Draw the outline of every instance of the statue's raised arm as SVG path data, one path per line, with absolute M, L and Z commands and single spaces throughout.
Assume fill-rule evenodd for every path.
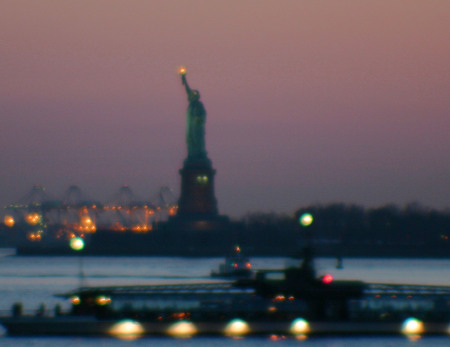
M 181 76 L 182 82 L 186 89 L 189 103 L 186 116 L 186 140 L 189 158 L 203 159 L 207 157 L 205 146 L 205 133 L 206 111 L 201 101 L 199 92 L 190 88 L 187 82 L 186 75 L 186 69 L 182 67 L 179 71 Z
M 184 74 L 182 74 L 182 84 L 185 86 L 187 95 L 188 95 L 189 98 L 189 96 L 192 91 L 189 86 L 186 79 L 186 75 Z
M 188 95 L 188 99 L 192 91 L 187 82 L 186 75 L 186 68 L 184 67 L 180 67 L 179 70 L 179 74 L 181 75 L 182 83 L 185 86 L 187 95 Z

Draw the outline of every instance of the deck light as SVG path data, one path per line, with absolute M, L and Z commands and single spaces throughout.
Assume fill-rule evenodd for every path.
M 103 296 L 100 296 L 96 297 L 96 304 L 100 306 L 104 306 L 110 304 L 111 302 L 111 298 L 107 297 L 102 295 Z
M 244 335 L 248 334 L 250 331 L 249 324 L 244 321 L 240 319 L 234 319 L 227 324 L 224 330 L 225 335 L 233 337 L 241 337 Z
M 304 336 L 307 334 L 311 332 L 309 324 L 305 319 L 301 318 L 296 318 L 292 323 L 289 330 L 290 333 L 296 336 Z
M 146 332 L 143 327 L 139 322 L 131 320 L 124 320 L 116 323 L 109 329 L 109 333 L 114 336 L 121 339 L 128 340 L 133 340 L 138 338 Z
M 284 301 L 286 298 L 285 296 L 280 294 L 281 295 L 276 295 L 273 299 L 273 301 L 278 302 Z
M 167 333 L 168 334 L 174 337 L 183 338 L 189 338 L 196 334 L 198 331 L 194 324 L 192 322 L 186 321 L 180 321 L 175 323 L 168 328 Z
M 424 333 L 425 332 L 423 322 L 415 318 L 407 318 L 402 325 L 401 332 L 406 335 L 411 336 L 417 336 Z
M 79 296 L 74 296 L 70 297 L 70 300 L 73 305 L 79 305 L 81 302 L 81 300 Z

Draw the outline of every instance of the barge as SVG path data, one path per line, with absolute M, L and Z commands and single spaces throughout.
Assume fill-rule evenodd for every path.
M 450 335 L 450 287 L 413 285 L 373 284 L 356 281 L 333 280 L 329 275 L 316 277 L 311 258 L 306 257 L 296 265 L 280 270 L 259 270 L 253 278 L 210 283 L 133 286 L 83 287 L 57 296 L 70 300 L 71 306 L 69 313 L 57 309 L 51 317 L 42 311 L 32 316 L 22 314 L 20 306 L 16 304 L 11 315 L 0 317 L 0 322 L 10 335 L 105 335 L 123 338 L 134 338 L 142 336 L 164 336 L 187 337 L 198 335 L 220 335 L 238 337 L 247 335 L 290 336 L 301 339 L 309 336 L 324 335 L 354 335 L 405 334 L 413 338 L 426 334 Z

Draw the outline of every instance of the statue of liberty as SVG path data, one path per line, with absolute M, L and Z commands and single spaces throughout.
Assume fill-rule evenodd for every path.
M 198 90 L 192 90 L 189 86 L 186 79 L 186 68 L 180 68 L 179 72 L 182 77 L 182 84 L 185 86 L 189 103 L 186 116 L 186 140 L 188 152 L 188 158 L 207 158 L 207 153 L 205 147 L 205 133 L 206 111 L 200 99 L 200 95 Z

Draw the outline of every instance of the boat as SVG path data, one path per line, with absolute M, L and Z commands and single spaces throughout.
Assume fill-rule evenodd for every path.
M 218 271 L 212 271 L 210 276 L 217 278 L 250 278 L 253 274 L 252 265 L 248 257 L 244 256 L 242 253 L 241 247 L 238 245 L 234 246 L 230 255 L 226 257 L 224 263 L 220 264 Z
M 290 336 L 300 339 L 320 335 L 359 335 L 404 334 L 412 338 L 427 334 L 449 335 L 450 325 L 450 287 L 440 286 L 377 284 L 346 280 L 335 280 L 328 274 L 317 276 L 310 253 L 306 250 L 303 259 L 296 258 L 294 264 L 279 270 L 258 270 L 254 277 L 225 281 L 197 283 L 135 286 L 83 287 L 57 296 L 71 301 L 70 311 L 64 312 L 57 306 L 52 316 L 43 307 L 33 315 L 24 315 L 20 304 L 15 304 L 10 315 L 0 317 L 0 322 L 10 335 L 88 335 L 111 336 L 128 339 L 146 336 L 164 336 L 187 337 L 198 335 L 214 335 L 240 337 L 247 335 Z

